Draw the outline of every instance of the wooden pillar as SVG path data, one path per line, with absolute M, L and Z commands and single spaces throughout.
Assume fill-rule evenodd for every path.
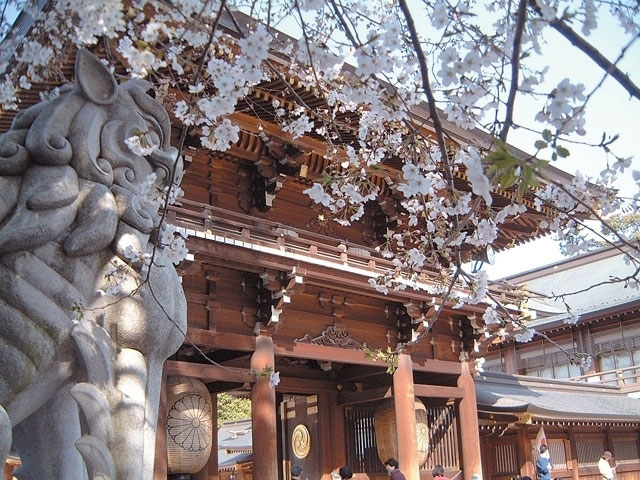
M 330 416 L 331 428 L 331 451 L 332 469 L 339 465 L 346 465 L 346 452 L 347 448 L 345 434 L 345 414 L 344 407 L 338 404 L 338 392 L 331 392 L 329 395 L 330 400 L 331 418 Z
M 320 412 L 320 429 L 322 448 L 322 480 L 331 480 L 330 475 L 331 471 L 337 466 L 341 466 L 346 464 L 346 446 L 344 430 L 344 407 L 337 405 L 337 392 L 321 392 L 318 396 L 318 400 Z
M 510 374 L 521 374 L 518 370 L 517 359 L 517 354 L 514 343 L 506 346 L 503 350 L 503 356 L 505 373 Z
M 570 451 L 571 459 L 567 462 L 570 466 L 572 473 L 572 480 L 579 480 L 580 476 L 579 473 L 579 469 L 577 451 L 577 446 L 574 429 L 570 428 L 569 427 L 568 434 L 570 445 Z
M 397 438 L 398 442 L 398 458 L 400 469 L 404 474 L 407 480 L 420 480 L 415 413 L 415 402 L 412 363 L 410 355 L 404 353 L 399 355 L 397 368 L 393 375 L 393 388 Z
M 331 453 L 331 430 L 329 422 L 330 416 L 329 397 L 328 392 L 320 392 L 318 395 L 318 423 L 321 447 L 321 480 L 330 480 L 329 472 L 332 470 Z
M 193 477 L 194 480 L 218 480 L 218 463 L 217 420 L 217 393 L 210 393 L 210 399 L 211 403 L 213 424 L 211 440 L 211 453 L 208 461 L 204 468 Z
M 497 471 L 496 464 L 496 448 L 493 442 L 493 437 L 485 438 L 486 442 L 486 447 L 483 453 L 487 455 L 484 458 L 485 460 L 485 466 L 483 466 L 483 475 L 487 472 L 487 476 L 482 478 L 491 479 L 493 474 Z M 460 467 L 462 470 L 463 466 L 461 463 Z M 462 442 L 462 438 L 460 441 Z
M 278 480 L 277 423 L 275 389 L 269 386 L 269 376 L 257 376 L 252 389 L 251 403 L 252 421 L 253 467 L 253 477 L 262 480 Z M 272 338 L 261 333 L 256 339 L 256 348 L 251 359 L 251 369 L 256 372 L 262 372 L 269 368 L 273 369 L 275 364 L 274 347 Z
M 519 456 L 520 460 L 520 475 L 535 478 L 536 474 L 532 457 L 532 450 L 527 427 L 523 426 L 517 430 L 518 448 L 520 452 Z
M 155 458 L 153 480 L 167 480 L 168 459 L 167 454 L 167 432 L 166 428 L 167 410 L 167 363 L 165 362 L 162 372 L 162 380 L 160 392 L 158 411 L 158 419 L 156 433 Z
M 490 478 L 490 472 L 492 471 L 490 463 L 491 453 L 491 447 L 489 443 L 488 438 L 484 437 L 485 438 L 481 437 L 480 440 L 481 455 L 484 460 L 482 463 L 482 472 L 483 478 Z
M 462 362 L 462 372 L 457 382 L 458 386 L 464 390 L 463 397 L 459 403 L 459 418 L 463 471 L 465 480 L 471 480 L 473 474 L 477 474 L 482 479 L 482 466 L 479 442 L 479 434 L 475 388 L 473 378 L 470 371 L 468 362 Z
M 615 454 L 612 434 L 611 429 L 610 427 L 606 427 L 605 430 L 605 448 L 613 454 L 613 455 L 615 459 Z

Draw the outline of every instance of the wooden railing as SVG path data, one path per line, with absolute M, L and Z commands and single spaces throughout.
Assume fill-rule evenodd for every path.
M 617 386 L 625 392 L 636 391 L 640 390 L 640 366 L 631 366 L 628 367 L 605 371 L 569 378 L 569 381 L 592 383 L 604 385 Z
M 167 216 L 169 222 L 188 231 L 193 235 L 205 238 L 214 238 L 219 241 L 222 237 L 227 242 L 246 242 L 274 249 L 307 256 L 333 263 L 337 266 L 348 266 L 378 273 L 393 267 L 392 262 L 384 258 L 372 248 L 271 221 L 184 199 L 180 199 L 180 205 L 171 206 Z
M 189 235 L 227 244 L 243 246 L 249 245 L 254 250 L 265 251 L 282 256 L 300 259 L 332 268 L 351 271 L 369 277 L 375 277 L 395 268 L 392 261 L 384 257 L 374 248 L 264 219 L 181 198 L 180 204 L 171 206 L 167 214 L 167 219 L 170 223 L 186 230 Z M 423 300 L 427 298 L 422 290 L 429 291 L 438 285 L 429 278 L 438 278 L 438 272 L 435 267 L 423 267 L 422 271 L 427 274 L 415 291 L 407 290 L 402 293 L 402 298 L 411 298 Z M 498 285 L 488 287 L 494 295 L 506 296 L 505 304 L 513 301 L 512 295 L 506 292 Z M 456 288 L 455 293 L 463 294 L 464 290 Z M 450 299 L 446 304 L 452 304 Z

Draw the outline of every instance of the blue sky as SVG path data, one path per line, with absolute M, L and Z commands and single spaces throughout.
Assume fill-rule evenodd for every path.
M 598 143 L 603 132 L 610 134 L 619 133 L 621 138 L 613 145 L 618 154 L 635 157 L 631 168 L 640 170 L 640 116 L 640 101 L 630 98 L 626 91 L 615 81 L 608 77 L 600 90 L 594 94 L 589 104 L 586 116 L 587 122 L 588 139 Z M 539 61 L 550 66 L 547 80 L 549 84 L 557 83 L 566 77 L 583 82 L 589 91 L 600 81 L 603 73 L 589 58 L 570 45 L 567 41 L 554 31 L 547 29 L 547 44 Z M 497 278 L 549 264 L 565 258 L 559 251 L 556 242 L 546 237 L 497 254 L 494 266 L 484 266 L 491 278 Z M 573 174 L 577 170 L 595 176 L 605 167 L 606 155 L 601 151 L 576 145 L 570 145 L 571 155 L 567 159 L 554 163 L 555 166 Z M 615 59 L 625 41 L 621 28 L 609 18 L 599 24 L 599 28 L 587 39 L 611 60 Z M 627 52 L 619 67 L 637 83 L 640 79 L 640 41 L 636 41 Z M 526 151 L 531 151 L 535 137 L 523 130 L 515 130 L 511 136 L 509 142 Z M 629 170 L 615 185 L 624 196 L 633 196 L 637 189 Z M 526 105 L 521 105 L 516 120 L 533 117 L 535 113 Z

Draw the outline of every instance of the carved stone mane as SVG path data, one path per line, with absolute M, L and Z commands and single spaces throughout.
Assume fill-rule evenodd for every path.
M 171 127 L 165 108 L 146 93 L 151 84 L 134 79 L 119 86 L 105 65 L 89 52 L 79 51 L 76 61 L 76 85 L 62 86 L 59 98 L 33 106 L 16 117 L 9 131 L 0 137 L 0 363 L 5 371 L 0 372 L 0 463 L 4 459 L 13 440 L 24 465 L 18 472 L 21 479 L 152 479 L 157 407 L 163 361 L 181 345 L 186 324 L 186 303 L 175 268 L 157 259 L 161 268 L 152 268 L 148 278 L 140 272 L 141 265 L 128 261 L 126 253 L 150 251 L 162 219 L 157 207 L 141 195 L 142 186 L 154 173 L 159 190 L 180 182 L 183 169 L 175 148 L 170 145 Z M 147 156 L 134 153 L 126 140 L 137 137 L 156 148 Z M 113 288 L 115 275 L 121 280 L 116 297 L 102 295 Z M 84 306 L 83 315 L 76 319 L 72 305 Z M 84 419 L 81 423 L 78 406 Z

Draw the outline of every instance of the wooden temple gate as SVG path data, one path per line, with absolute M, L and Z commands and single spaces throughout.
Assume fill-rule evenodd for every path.
M 372 174 L 372 180 L 380 189 L 380 201 L 367 204 L 362 221 L 346 227 L 325 218 L 304 192 L 327 168 L 326 145 L 312 134 L 294 140 L 271 122 L 272 99 L 291 96 L 286 105 L 295 105 L 291 90 L 309 103 L 319 100 L 293 80 L 286 86 L 277 81 L 253 92 L 251 100 L 261 108 L 234 113 L 233 119 L 241 128 L 239 141 L 224 153 L 189 148 L 183 184 L 186 196 L 170 211 L 168 220 L 189 233 L 188 246 L 194 257 L 182 265 L 183 283 L 188 303 L 188 338 L 216 364 L 209 363 L 188 341 L 169 363 L 169 374 L 189 374 L 203 379 L 212 392 L 251 387 L 253 406 L 254 479 L 267 480 L 287 477 L 288 468 L 296 461 L 307 462 L 290 454 L 289 425 L 277 417 L 286 396 L 317 397 L 317 422 L 321 478 L 327 480 L 332 469 L 356 460 L 354 452 L 368 451 L 357 478 L 373 478 L 381 473 L 370 444 L 351 444 L 368 437 L 361 424 L 356 432 L 345 428 L 359 409 L 374 409 L 383 398 L 394 398 L 398 419 L 396 432 L 400 465 L 409 480 L 427 477 L 435 463 L 447 464 L 450 474 L 462 470 L 466 479 L 481 471 L 474 387 L 467 360 L 479 335 L 467 317 L 481 316 L 487 306 L 479 304 L 455 310 L 453 301 L 441 305 L 439 298 L 428 294 L 430 272 L 424 270 L 424 289 L 380 292 L 369 282 L 394 265 L 375 250 L 388 230 L 398 228 L 399 197 L 388 188 L 383 175 Z M 434 433 L 428 460 L 421 470 L 417 454 L 415 419 L 405 413 L 413 410 L 416 397 L 422 399 L 434 418 L 434 429 L 442 428 L 433 409 L 448 406 L 455 415 L 455 433 Z M 539 214 L 532 209 L 505 223 L 496 244 L 497 249 L 532 237 Z M 365 354 L 366 349 L 393 349 L 424 333 L 424 340 L 402 351 L 394 375 L 385 374 L 386 365 Z M 269 388 L 268 368 L 280 372 L 280 384 Z M 216 478 L 216 465 L 211 461 L 208 473 L 196 478 Z M 496 201 L 509 201 L 510 192 L 495 193 Z M 345 145 L 357 139 L 344 137 Z M 439 309 L 438 322 L 432 322 Z
M 283 376 L 279 385 L 270 392 L 260 392 L 258 383 L 268 379 L 259 379 L 252 385 L 253 435 L 253 461 L 252 478 L 289 479 L 292 465 L 302 465 L 309 478 L 329 479 L 329 473 L 336 468 L 346 464 L 352 465 L 357 474 L 356 478 L 382 479 L 388 476 L 376 451 L 375 413 L 383 398 L 392 399 L 397 411 L 402 411 L 395 426 L 398 442 L 398 458 L 408 479 L 430 478 L 430 470 L 436 463 L 444 465 L 451 474 L 456 474 L 466 460 L 476 474 L 481 471 L 476 422 L 461 422 L 465 415 L 475 415 L 475 404 L 472 412 L 466 412 L 461 399 L 469 393 L 464 388 L 465 379 L 469 374 L 464 365 L 447 362 L 451 378 L 458 378 L 461 387 L 418 384 L 412 379 L 425 373 L 425 366 L 418 372 L 414 372 L 408 354 L 400 360 L 399 369 L 391 376 L 378 366 L 369 366 L 364 356 L 352 368 L 359 373 L 368 370 L 369 376 L 387 380 L 390 385 L 380 388 L 362 388 L 359 381 L 354 389 L 344 380 L 337 382 Z M 220 387 L 239 386 L 245 372 L 233 373 L 212 365 L 199 365 L 182 361 L 169 361 L 167 374 L 197 376 L 205 382 L 214 393 Z M 419 463 L 415 418 L 403 412 L 413 411 L 413 398 L 406 394 L 412 390 L 419 392 L 423 402 L 427 405 L 428 425 L 429 457 L 423 465 Z M 193 478 L 200 479 L 219 479 L 215 449 L 206 468 Z M 159 453 L 156 479 L 166 478 Z M 358 352 L 346 351 L 341 355 L 355 361 Z M 338 356 L 330 351 L 340 347 L 323 347 L 331 354 Z M 440 376 L 443 365 L 437 364 Z M 463 442 L 464 436 L 472 441 Z
M 437 461 L 453 471 L 462 469 L 466 480 L 481 472 L 475 392 L 468 359 L 477 336 L 467 317 L 483 314 L 486 305 L 469 305 L 462 310 L 429 294 L 431 272 L 424 268 L 424 288 L 381 293 L 368 282 L 394 265 L 373 248 L 384 243 L 386 232 L 404 228 L 398 221 L 403 196 L 388 187 L 388 177 L 401 174 L 402 160 L 390 155 L 376 171 L 369 172 L 370 181 L 380 189 L 379 198 L 366 204 L 362 220 L 348 227 L 329 220 L 304 192 L 328 168 L 327 146 L 316 131 L 295 139 L 275 123 L 275 99 L 288 114 L 295 111 L 299 100 L 313 107 L 326 101 L 284 70 L 278 77 L 251 88 L 230 119 L 240 127 L 239 140 L 224 153 L 201 150 L 198 129 L 188 129 L 185 146 L 184 198 L 169 212 L 168 221 L 189 234 L 188 246 L 193 258 L 179 266 L 188 304 L 188 337 L 179 352 L 167 362 L 166 374 L 200 378 L 209 388 L 215 418 L 217 392 L 241 389 L 250 392 L 252 400 L 253 478 L 260 480 L 287 478 L 287 462 L 299 461 L 287 436 L 294 436 L 286 419 L 288 401 L 295 400 L 294 418 L 299 418 L 297 398 L 306 398 L 306 414 L 317 405 L 317 416 L 309 438 L 319 445 L 309 469 L 319 468 L 323 480 L 327 480 L 331 471 L 367 451 L 360 478 L 372 478 L 378 473 L 370 444 L 356 443 L 372 434 L 364 430 L 345 431 L 360 409 L 372 409 L 384 398 L 394 399 L 399 462 L 408 480 L 419 480 Z M 545 213 L 536 211 L 532 197 L 520 200 L 529 210 L 502 223 L 494 248 L 503 249 L 541 234 L 538 226 Z M 413 413 L 415 398 L 422 398 L 433 422 L 426 468 L 419 469 L 415 419 Z M 365 355 L 365 348 L 382 349 L 404 346 L 423 333 L 425 340 L 401 351 L 394 375 L 385 374 L 386 366 Z M 166 387 L 157 437 L 155 480 L 166 480 Z M 345 112 L 340 121 L 347 125 L 333 144 L 341 150 L 358 143 L 358 112 Z M 493 138 L 478 131 L 470 133 L 451 128 L 452 148 L 484 140 L 488 146 Z M 195 479 L 219 479 L 216 454 Z M 425 137 L 435 138 L 424 111 L 413 113 Z M 172 89 L 161 100 L 171 113 L 184 93 Z M 507 204 L 516 196 L 514 191 L 493 191 L 494 204 Z M 453 171 L 457 188 L 471 192 L 463 168 Z M 187 128 L 174 118 L 173 145 Z M 0 129 L 7 130 L 13 114 L 0 115 Z M 467 262 L 476 252 L 468 244 L 461 254 Z M 274 387 L 270 373 L 280 372 L 280 383 Z M 554 179 L 569 178 L 550 168 L 548 172 Z M 72 77 L 72 62 L 66 62 L 66 76 Z M 23 100 L 23 108 L 35 102 L 35 96 Z M 215 433 L 211 440 L 215 453 L 217 441 Z M 439 308 L 438 321 L 432 322 Z
M 196 377 L 204 381 L 212 393 L 212 403 L 217 392 L 242 388 L 251 390 L 253 419 L 253 478 L 268 479 L 287 478 L 291 466 L 298 463 L 327 479 L 334 468 L 351 462 L 348 421 L 350 413 L 363 406 L 372 409 L 383 398 L 393 398 L 400 415 L 397 424 L 398 458 L 408 479 L 428 477 L 435 462 L 444 464 L 453 474 L 461 468 L 467 477 L 481 471 L 473 381 L 467 363 L 459 360 L 469 342 L 461 340 L 465 318 L 457 311 L 448 312 L 432 327 L 428 339 L 397 358 L 397 370 L 390 376 L 384 362 L 376 362 L 366 355 L 363 347 L 383 348 L 411 335 L 417 326 L 424 329 L 431 308 L 422 295 L 412 291 L 384 294 L 373 291 L 367 280 L 379 267 L 364 247 L 353 251 L 345 243 L 290 227 L 284 233 L 282 225 L 246 216 L 185 200 L 171 220 L 188 231 L 195 260 L 183 267 L 183 283 L 189 303 L 188 338 L 216 364 L 208 363 L 195 347 L 187 343 L 168 364 L 168 374 Z M 403 412 L 412 411 L 415 398 L 422 398 L 432 417 L 431 453 L 421 470 L 417 454 L 415 419 Z M 314 416 L 312 425 L 301 421 L 309 432 L 311 458 L 295 456 L 293 435 L 304 438 L 286 418 L 292 411 L 295 418 Z M 369 449 L 371 468 L 364 465 L 358 478 L 384 478 L 381 459 L 376 462 Z M 196 479 L 218 478 L 217 460 L 213 458 Z M 269 384 L 271 370 L 279 372 L 281 382 L 272 389 Z M 162 456 L 159 452 L 157 479 L 163 478 Z

